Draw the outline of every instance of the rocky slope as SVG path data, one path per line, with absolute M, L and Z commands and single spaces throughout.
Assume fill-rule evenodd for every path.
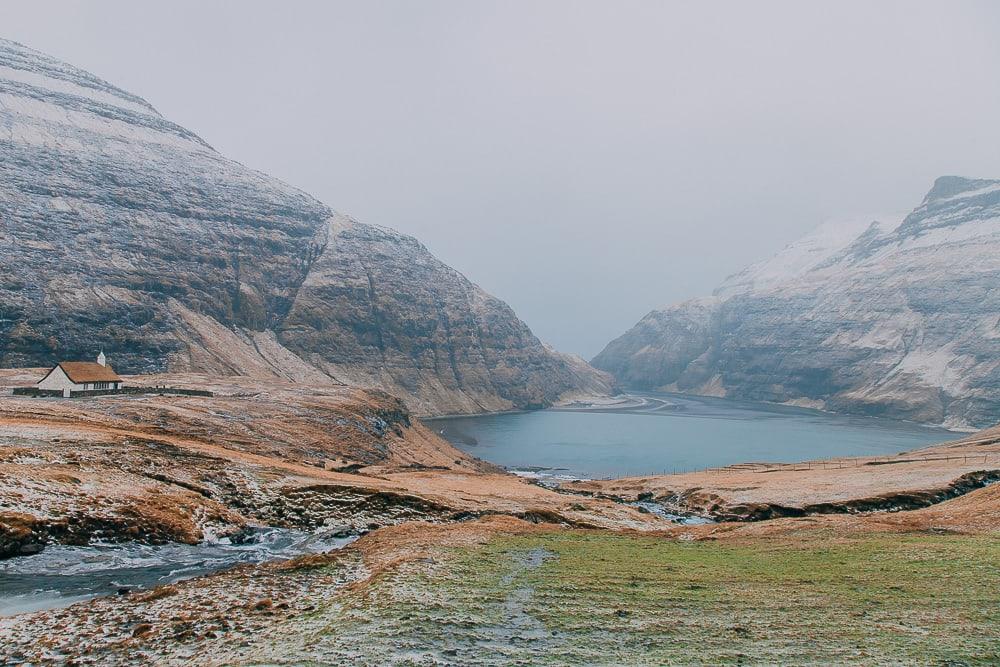
M 450 413 L 544 406 L 569 393 L 607 390 L 607 377 L 547 349 L 508 307 L 435 258 L 415 239 L 343 217 L 303 192 L 225 158 L 191 132 L 163 118 L 149 103 L 88 73 L 14 43 L 0 42 L 0 367 L 48 365 L 58 358 L 89 358 L 102 346 L 122 372 L 199 371 L 373 386 L 398 394 L 418 413 Z
M 412 520 L 455 521 L 496 513 L 573 525 L 655 529 L 670 524 L 634 508 L 600 499 L 582 499 L 545 489 L 460 452 L 411 416 L 400 400 L 382 392 L 288 381 L 186 374 L 126 378 L 131 386 L 186 386 L 212 390 L 215 396 L 117 395 L 66 400 L 37 399 L 5 395 L 0 402 L 0 558 L 32 553 L 51 543 L 86 544 L 94 540 L 197 543 L 210 535 L 234 534 L 250 524 L 312 530 L 326 525 L 345 526 L 355 531 Z M 0 371 L 0 393 L 31 381 L 37 374 L 22 369 Z
M 727 280 L 712 296 L 653 311 L 628 332 L 612 342 L 592 361 L 627 385 L 806 405 L 839 411 L 883 415 L 957 427 L 988 426 L 1000 420 L 1000 289 L 1000 181 L 940 177 L 920 205 L 903 217 L 825 225 L 805 239 L 791 245 L 770 260 L 748 268 Z

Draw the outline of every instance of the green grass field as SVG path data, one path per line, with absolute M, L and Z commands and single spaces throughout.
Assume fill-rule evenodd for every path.
M 430 562 L 411 563 L 382 576 L 369 589 L 319 610 L 297 656 L 308 661 L 347 660 L 370 664 L 612 664 L 1000 664 L 1000 536 L 895 535 L 842 538 L 813 534 L 803 541 L 761 540 L 752 543 L 690 542 L 579 531 L 564 531 L 523 537 L 498 537 L 481 547 L 444 550 Z

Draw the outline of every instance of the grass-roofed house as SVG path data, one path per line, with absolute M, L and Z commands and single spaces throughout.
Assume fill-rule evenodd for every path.
M 96 362 L 82 361 L 64 361 L 60 362 L 48 372 L 42 380 L 38 382 L 37 388 L 43 390 L 57 390 L 62 392 L 64 396 L 69 396 L 71 392 L 105 390 L 117 390 L 121 388 L 123 381 L 108 364 L 105 356 L 102 351 L 98 356 Z

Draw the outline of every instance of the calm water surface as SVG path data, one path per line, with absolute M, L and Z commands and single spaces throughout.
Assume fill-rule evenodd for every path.
M 588 406 L 575 409 L 429 420 L 428 424 L 464 451 L 517 472 L 564 478 L 593 478 L 692 470 L 744 462 L 786 462 L 854 455 L 887 455 L 959 437 L 953 432 L 889 420 L 835 415 L 807 409 L 669 394 L 644 393 L 631 395 L 624 406 Z

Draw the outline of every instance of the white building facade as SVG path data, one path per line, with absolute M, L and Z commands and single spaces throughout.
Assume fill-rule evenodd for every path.
M 121 389 L 123 381 L 107 363 L 105 356 L 102 351 L 96 362 L 60 362 L 48 372 L 44 378 L 36 384 L 38 389 L 62 392 L 67 398 L 71 392 Z

